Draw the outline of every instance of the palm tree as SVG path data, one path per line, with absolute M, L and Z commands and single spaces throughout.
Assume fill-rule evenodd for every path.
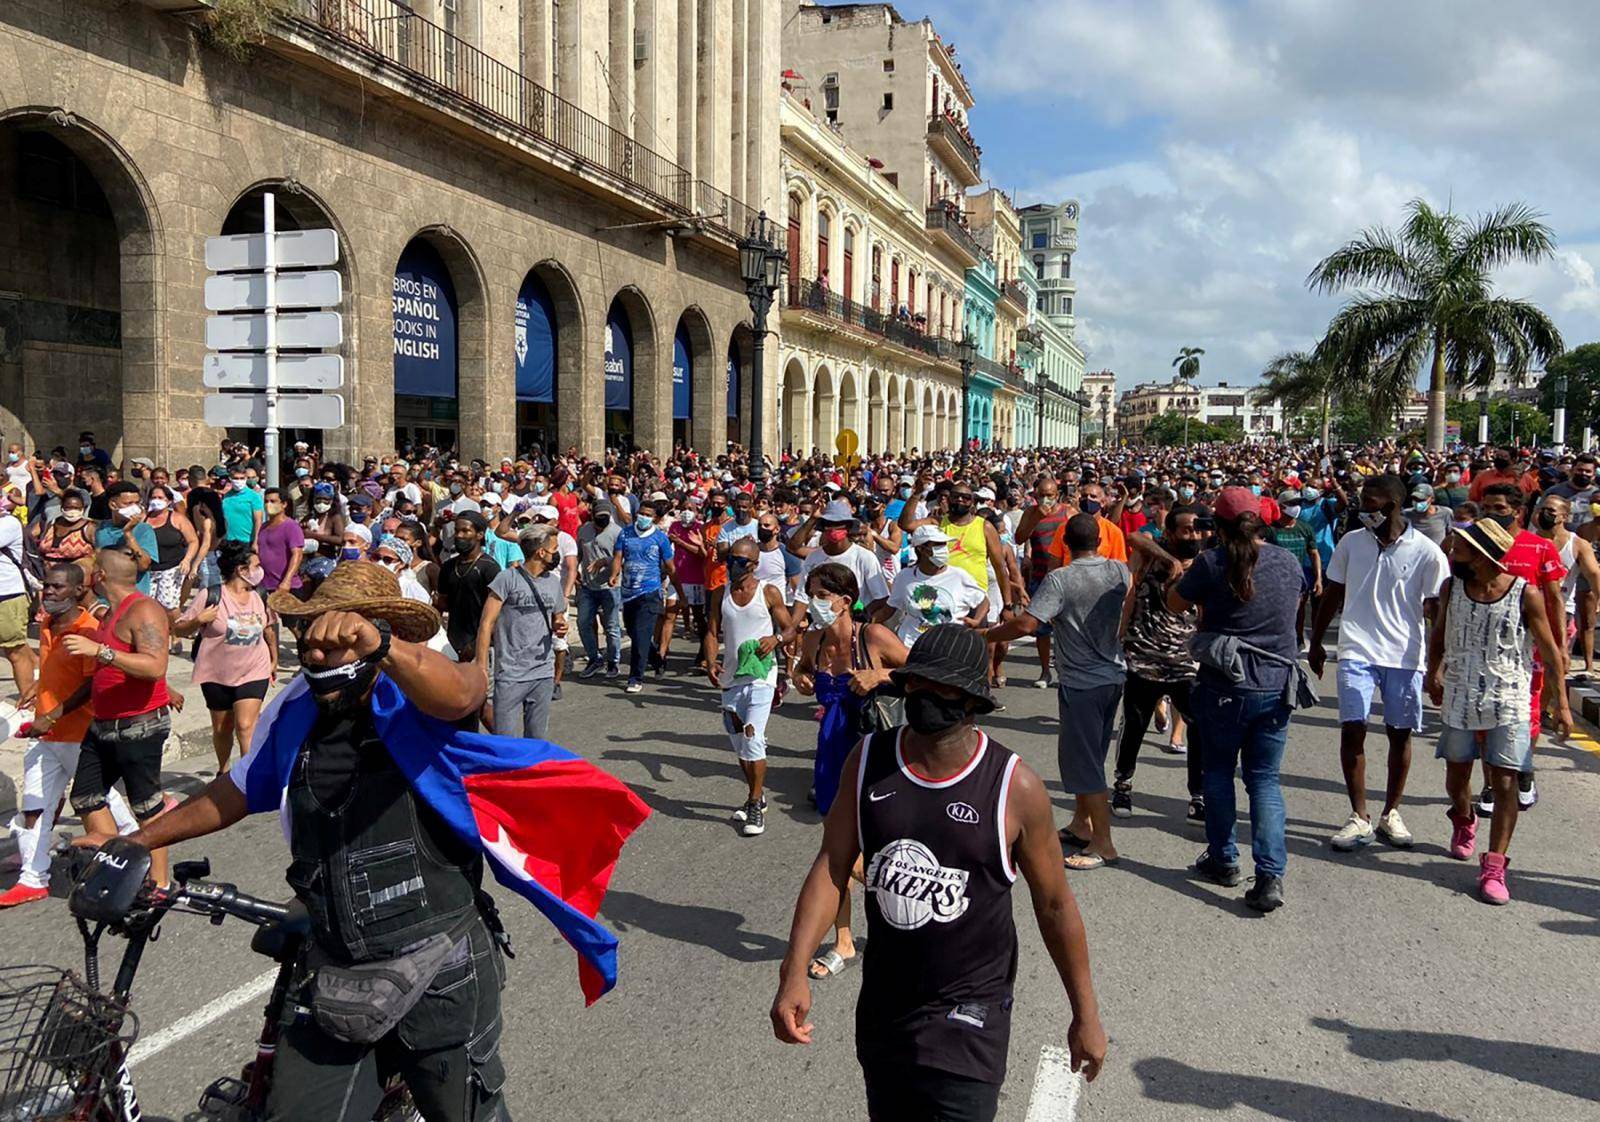
M 1255 401 L 1264 405 L 1276 403 L 1281 407 L 1287 431 L 1287 419 L 1314 408 L 1321 413 L 1321 442 L 1324 448 L 1329 446 L 1331 409 L 1340 392 L 1341 381 L 1337 367 L 1303 351 L 1292 351 L 1277 356 L 1262 371 L 1263 384 L 1254 391 Z
M 1197 378 L 1200 366 L 1200 361 L 1199 357 L 1205 353 L 1203 348 L 1185 346 L 1179 349 L 1179 354 L 1174 359 L 1171 365 L 1177 369 L 1178 377 L 1185 381 L 1192 382 Z
M 1512 261 L 1538 262 L 1553 253 L 1554 235 L 1531 208 L 1517 202 L 1470 220 L 1417 199 L 1408 204 L 1406 220 L 1397 231 L 1371 228 L 1320 262 L 1307 277 L 1308 287 L 1326 293 L 1348 288 L 1362 289 L 1335 315 L 1315 352 L 1318 360 L 1348 373 L 1358 382 L 1374 416 L 1392 416 L 1414 388 L 1422 361 L 1431 353 L 1426 438 L 1431 450 L 1443 449 L 1447 387 L 1487 387 L 1501 360 L 1511 375 L 1520 377 L 1532 358 L 1546 363 L 1565 348 L 1555 324 L 1534 304 L 1491 294 L 1490 272 Z

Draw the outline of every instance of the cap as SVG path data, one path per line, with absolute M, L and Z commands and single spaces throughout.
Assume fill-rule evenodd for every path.
M 1317 501 L 1320 497 L 1320 493 L 1316 488 L 1307 486 L 1301 490 L 1300 497 L 1303 502 L 1312 502 Z
M 152 459 L 144 457 L 135 457 L 130 460 L 130 463 L 139 465 L 150 470 L 154 470 L 155 464 Z
M 820 522 L 839 523 L 852 523 L 856 521 L 856 516 L 849 503 L 842 499 L 835 499 L 826 506 L 818 518 Z
M 348 499 L 349 505 L 356 506 L 368 507 L 373 505 L 373 500 L 370 494 L 363 491 L 358 491 Z
M 839 484 L 830 480 L 823 484 L 823 489 L 836 494 L 842 490 Z
M 229 469 L 223 465 L 219 464 L 212 467 L 208 472 L 211 477 L 220 479 L 229 477 Z
M 544 504 L 531 507 L 531 512 L 534 517 L 553 521 L 559 518 L 559 512 L 558 508 L 550 504 Z
M 668 495 L 663 491 L 658 490 L 650 494 L 647 501 L 655 502 L 662 501 L 668 501 Z
M 1301 493 L 1293 489 L 1286 489 L 1277 494 L 1277 501 L 1281 504 L 1298 504 L 1301 500 Z
M 481 506 L 502 506 L 503 500 L 499 494 L 492 492 L 488 492 L 483 495 L 479 501 Z
M 1434 496 L 1435 492 L 1433 487 L 1426 483 L 1417 483 L 1410 488 L 1409 495 L 1410 499 L 1427 499 L 1431 500 Z
M 933 524 L 923 524 L 913 531 L 910 541 L 913 548 L 930 543 L 946 543 L 954 540 Z
M 982 714 L 994 711 L 995 702 L 987 681 L 989 656 L 987 645 L 978 632 L 960 623 L 945 623 L 931 628 L 920 636 L 913 646 L 904 666 L 890 672 L 894 682 L 903 686 L 907 678 L 918 678 L 958 688 L 978 702 L 977 713 Z
M 992 501 L 996 498 L 995 493 L 992 488 L 986 487 L 982 487 L 974 492 L 975 498 Z
M 1245 514 L 1252 514 L 1259 517 L 1261 510 L 1261 499 L 1247 488 L 1236 486 L 1228 486 L 1221 490 L 1213 509 L 1216 518 L 1232 521 Z
M 1507 529 L 1490 518 L 1481 518 L 1455 531 L 1460 538 L 1498 566 L 1504 569 L 1503 558 L 1515 542 Z

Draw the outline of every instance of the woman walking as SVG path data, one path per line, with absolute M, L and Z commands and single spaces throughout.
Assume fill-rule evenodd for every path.
M 1250 807 L 1255 884 L 1244 896 L 1248 906 L 1267 913 L 1282 905 L 1286 864 L 1285 813 L 1279 774 L 1290 712 L 1284 693 L 1298 656 L 1295 620 L 1303 581 L 1300 566 L 1288 550 L 1262 540 L 1261 499 L 1244 486 L 1224 487 L 1212 509 L 1220 545 L 1201 554 L 1168 594 L 1168 606 L 1176 613 L 1199 607 L 1198 637 L 1227 636 L 1237 640 L 1245 677 L 1238 683 L 1202 660 L 1190 701 L 1192 750 L 1201 751 L 1207 847 L 1192 868 L 1204 878 L 1231 888 L 1241 881 L 1235 837 L 1235 768 L 1241 766 Z
M 60 511 L 55 521 L 46 527 L 42 522 L 36 525 L 36 538 L 41 556 L 46 566 L 58 563 L 75 563 L 84 569 L 87 576 L 92 567 L 96 524 L 87 517 L 88 500 L 84 492 L 76 489 L 64 491 L 60 500 Z
M 154 485 L 149 492 L 146 505 L 146 521 L 156 534 L 157 552 L 150 569 L 151 581 L 151 596 L 173 617 L 181 606 L 183 584 L 193 570 L 199 555 L 199 539 L 191 523 L 178 507 L 174 493 L 167 485 Z
M 811 628 L 801 636 L 801 651 L 794 681 L 801 693 L 814 694 L 821 708 L 812 800 L 825 818 L 839 789 L 843 764 L 858 740 L 868 730 L 863 717 L 873 691 L 890 681 L 890 671 L 904 665 L 909 652 L 894 631 L 880 624 L 861 624 L 852 619 L 851 612 L 860 592 L 854 573 L 843 564 L 825 563 L 808 575 L 806 587 Z M 851 930 L 851 904 L 849 892 L 841 894 L 834 946 L 813 959 L 808 973 L 815 980 L 840 973 L 856 952 Z
M 173 628 L 175 634 L 200 636 L 192 680 L 200 686 L 211 717 L 213 744 L 220 773 L 227 771 L 234 740 L 247 752 L 268 687 L 277 670 L 277 646 L 268 640 L 269 626 L 276 622 L 257 589 L 264 575 L 255 549 L 247 542 L 227 541 L 217 553 L 222 584 L 215 589 L 197 593 Z

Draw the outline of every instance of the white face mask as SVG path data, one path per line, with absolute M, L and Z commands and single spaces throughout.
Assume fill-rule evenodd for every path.
M 148 510 L 152 513 L 159 513 L 166 510 L 169 504 L 165 499 L 154 498 L 149 500 L 148 505 Z
M 327 501 L 320 501 L 313 504 L 313 509 L 318 513 L 325 513 L 331 510 L 332 504 Z
M 927 559 L 934 567 L 943 568 L 948 565 L 949 557 L 949 549 L 948 544 L 937 544 L 930 547 L 927 553 Z
M 69 508 L 61 511 L 61 519 L 68 523 L 76 523 L 82 520 L 85 516 L 85 510 L 77 508 Z
M 830 601 L 822 599 L 812 599 L 808 605 L 808 614 L 814 625 L 820 628 L 826 628 L 832 625 L 838 618 L 838 613 Z
M 131 504 L 117 509 L 116 513 L 124 519 L 131 519 L 139 513 L 140 507 L 136 504 Z

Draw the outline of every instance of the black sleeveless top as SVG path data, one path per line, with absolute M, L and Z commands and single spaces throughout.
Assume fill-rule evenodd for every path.
M 1004 1082 L 1018 952 L 1010 892 L 1017 875 L 1006 838 L 1006 800 L 1017 757 L 981 732 L 974 757 L 960 773 L 939 782 L 919 776 L 902 762 L 899 728 L 871 735 L 863 743 L 857 780 L 858 830 L 865 869 L 868 933 L 856 1019 L 857 1056 L 863 1066 L 883 1064 L 921 1066 L 989 1083 Z

